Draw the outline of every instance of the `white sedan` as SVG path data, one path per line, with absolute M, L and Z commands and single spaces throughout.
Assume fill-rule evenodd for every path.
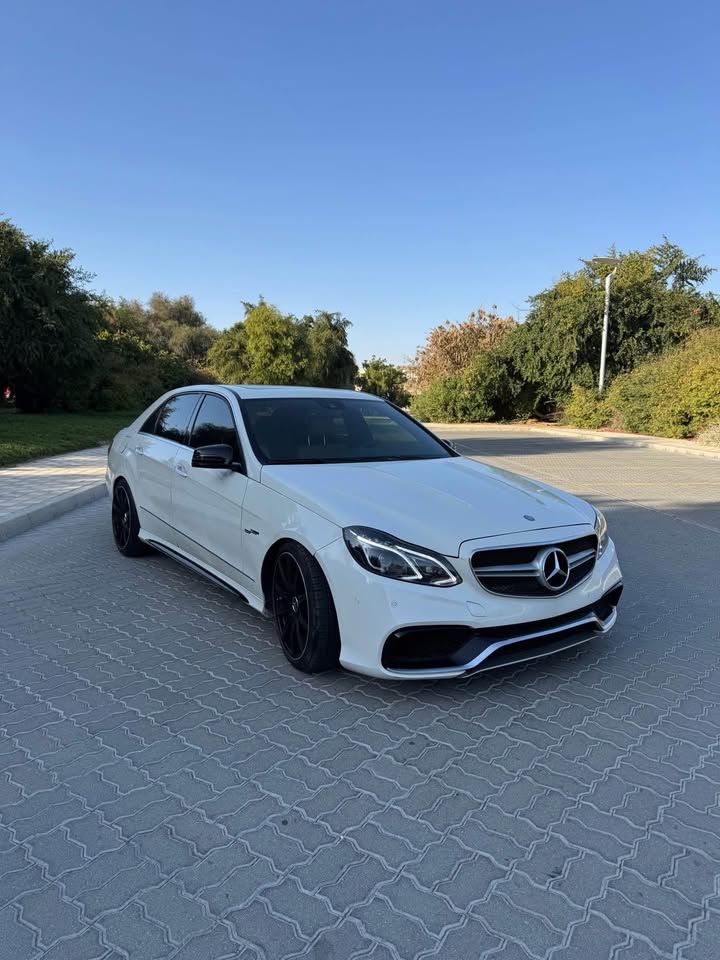
M 212 385 L 183 388 L 166 394 L 114 438 L 108 454 L 107 484 L 112 500 L 112 531 L 119 551 L 133 557 L 155 548 L 226 588 L 259 611 L 273 617 L 285 656 L 298 669 L 312 673 L 338 666 L 378 677 L 423 678 L 453 677 L 537 657 L 580 644 L 612 628 L 623 584 L 615 550 L 603 515 L 585 501 L 541 483 L 466 458 L 395 406 L 364 393 L 316 388 Z

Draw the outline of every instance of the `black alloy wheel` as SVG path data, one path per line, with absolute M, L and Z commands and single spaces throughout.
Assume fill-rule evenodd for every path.
M 301 659 L 307 648 L 310 631 L 307 588 L 298 562 L 292 554 L 284 551 L 277 557 L 273 579 L 273 611 L 283 649 L 290 662 L 295 663 Z
M 131 557 L 140 556 L 149 552 L 149 548 L 139 537 L 139 521 L 133 498 L 129 488 L 123 479 L 119 479 L 115 484 L 113 491 L 111 513 L 113 535 L 117 548 L 123 555 Z
M 313 673 L 334 668 L 338 665 L 340 646 L 334 603 L 327 582 L 319 565 L 309 552 L 297 543 L 291 542 L 284 546 L 275 558 L 271 583 L 272 611 L 283 650 L 289 662 L 302 672 Z

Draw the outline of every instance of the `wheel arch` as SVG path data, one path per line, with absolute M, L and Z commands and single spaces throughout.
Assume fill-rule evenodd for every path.
M 276 558 L 285 544 L 296 544 L 308 548 L 299 540 L 292 537 L 282 537 L 274 542 L 267 550 L 263 559 L 261 568 L 260 583 L 265 610 L 268 611 L 270 607 L 270 597 L 273 566 Z

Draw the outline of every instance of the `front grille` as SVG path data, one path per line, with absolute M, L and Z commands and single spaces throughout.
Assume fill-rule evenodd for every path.
M 471 565 L 476 578 L 482 587 L 495 594 L 518 597 L 536 597 L 561 595 L 578 585 L 590 575 L 595 564 L 598 544 L 596 533 L 571 539 L 547 542 L 543 544 L 484 549 L 476 551 L 471 558 Z M 553 577 L 543 576 L 543 570 L 553 569 L 556 562 L 555 556 L 548 557 L 548 551 L 559 549 L 567 560 L 567 577 L 563 583 L 565 571 L 562 556 L 557 556 L 561 569 L 555 578 L 560 585 L 553 587 Z

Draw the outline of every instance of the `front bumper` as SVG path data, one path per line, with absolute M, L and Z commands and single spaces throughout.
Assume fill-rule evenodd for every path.
M 457 676 L 458 672 L 470 674 L 522 662 L 562 651 L 586 642 L 597 634 L 606 633 L 613 627 L 617 618 L 617 607 L 623 588 L 620 582 L 597 602 L 579 610 L 562 615 L 531 622 L 476 629 L 458 626 L 406 628 L 394 632 L 385 643 L 382 656 L 383 666 L 395 676 L 409 678 Z
M 347 669 L 378 677 L 412 679 L 435 679 L 456 677 L 535 658 L 572 647 L 610 630 L 615 623 L 617 603 L 622 590 L 620 569 L 612 540 L 585 582 L 557 597 L 508 597 L 489 593 L 477 583 L 467 558 L 451 559 L 464 581 L 451 588 L 437 588 L 382 578 L 361 568 L 350 555 L 342 539 L 338 539 L 315 554 L 329 582 L 335 602 L 341 638 L 340 662 Z

